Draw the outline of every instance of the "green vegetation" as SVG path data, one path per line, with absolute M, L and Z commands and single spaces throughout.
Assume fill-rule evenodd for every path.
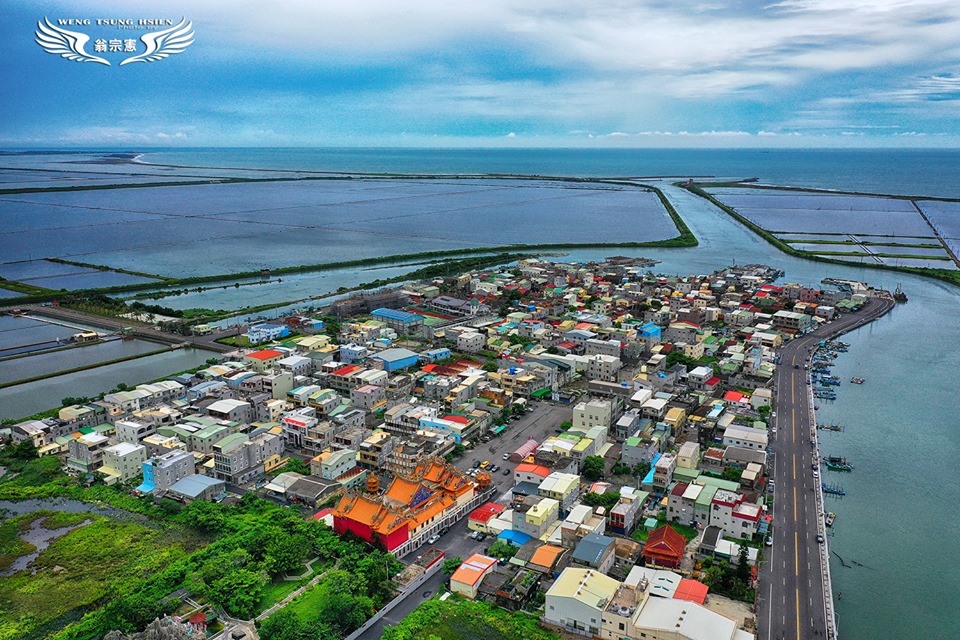
M 0 525 L 0 572 L 9 570 L 12 564 L 18 557 L 31 553 L 37 550 L 35 546 L 22 540 L 19 536 L 28 530 L 36 519 L 43 516 L 38 513 L 21 516 L 3 521 Z
M 732 567 L 728 562 L 722 560 L 716 563 L 710 558 L 706 558 L 702 564 L 703 574 L 702 581 L 710 587 L 711 591 L 742 601 L 750 603 L 755 602 L 755 592 L 750 586 L 751 568 L 747 560 L 747 546 L 740 543 L 740 552 L 737 565 Z
M 513 557 L 520 548 L 505 540 L 498 540 L 487 549 L 486 556 L 504 559 L 508 559 Z
M 444 601 L 433 599 L 426 601 L 394 627 L 387 628 L 382 636 L 383 640 L 514 640 L 520 638 L 527 640 L 560 640 L 559 636 L 540 628 L 537 623 L 537 618 L 520 612 L 507 612 L 482 602 L 467 600 L 455 595 Z
M 581 474 L 585 479 L 593 481 L 600 480 L 603 476 L 605 463 L 603 457 L 599 456 L 588 456 L 584 458 Z
M 609 509 L 616 505 L 619 501 L 621 496 L 620 492 L 612 492 L 600 494 L 591 492 L 584 495 L 582 499 L 583 504 L 593 507 L 601 506 Z
M 459 567 L 463 561 L 460 556 L 455 556 L 457 557 L 448 558 L 444 561 L 441 570 L 445 575 L 452 575 Z

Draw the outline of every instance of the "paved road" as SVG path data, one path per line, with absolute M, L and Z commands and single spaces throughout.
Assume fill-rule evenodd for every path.
M 814 464 L 819 470 L 819 454 L 807 372 L 804 367 L 810 360 L 810 350 L 822 340 L 832 338 L 878 318 L 896 305 L 891 299 L 872 299 L 857 313 L 844 316 L 803 337 L 793 340 L 780 350 L 780 362 L 776 376 L 775 417 L 771 441 L 774 454 L 774 482 L 773 547 L 765 547 L 766 562 L 761 571 L 761 583 L 758 595 L 758 620 L 761 640 L 793 640 L 831 638 L 830 611 L 832 607 L 832 597 L 826 584 L 827 544 L 817 542 L 817 536 L 825 534 L 820 479 L 814 476 Z
M 493 501 L 506 504 L 501 498 L 513 487 L 513 470 L 516 465 L 502 459 L 503 453 L 512 453 L 531 436 L 541 443 L 547 435 L 552 435 L 560 422 L 571 419 L 573 406 L 559 406 L 546 403 L 531 403 L 532 411 L 510 425 L 502 435 L 476 447 L 455 463 L 459 469 L 470 469 L 476 460 L 488 460 L 512 472 L 508 475 L 503 475 L 503 469 L 491 475 L 498 490 Z M 395 625 L 410 613 L 426 599 L 436 593 L 441 584 L 446 582 L 447 576 L 440 572 L 431 577 L 414 593 L 410 594 L 382 619 L 368 629 L 358 640 L 374 640 L 381 637 L 385 625 Z M 451 528 L 435 546 L 445 551 L 447 558 L 458 557 L 465 559 L 477 552 L 482 552 L 496 539 L 489 537 L 482 542 L 470 539 L 466 517 Z M 401 559 L 406 563 L 412 562 L 423 548 Z

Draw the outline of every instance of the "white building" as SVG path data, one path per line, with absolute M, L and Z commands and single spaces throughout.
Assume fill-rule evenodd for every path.
M 765 450 L 768 445 L 768 436 L 766 432 L 756 429 L 734 425 L 730 425 L 724 430 L 723 439 L 724 446 L 734 446 L 748 448 L 758 450 Z
M 587 374 L 589 380 L 593 380 L 616 381 L 621 367 L 621 362 L 619 358 L 612 356 L 599 354 L 597 355 L 589 356 Z
M 140 476 L 142 472 L 142 466 L 147 457 L 146 447 L 142 445 L 135 445 L 125 442 L 114 445 L 103 449 L 103 466 L 98 470 L 109 477 L 125 482 Z

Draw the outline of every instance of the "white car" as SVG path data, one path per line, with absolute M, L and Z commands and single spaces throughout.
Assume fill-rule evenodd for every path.
M 819 478 L 819 472 L 820 471 L 814 470 L 812 472 L 813 477 L 815 478 Z
M 427 545 L 428 544 L 432 545 L 439 541 L 440 537 L 438 534 L 434 534 L 434 535 L 430 537 L 427 541 Z

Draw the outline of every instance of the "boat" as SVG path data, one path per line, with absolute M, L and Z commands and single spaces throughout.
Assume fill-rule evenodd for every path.
M 828 485 L 824 483 L 822 483 L 821 487 L 824 493 L 831 494 L 829 495 L 845 496 L 846 494 L 845 490 L 837 486 Z
M 855 377 L 851 378 L 850 382 L 854 384 L 863 384 L 865 381 L 865 379 L 861 377 Z
M 829 470 L 852 472 L 854 468 L 852 464 L 849 463 L 845 457 L 839 456 L 826 456 L 822 458 Z
M 831 512 L 826 515 L 825 523 L 827 527 L 831 527 L 833 524 L 836 518 L 836 514 L 832 512 Z
M 824 423 L 820 423 L 816 425 L 816 428 L 822 430 L 826 430 L 838 432 L 843 432 L 843 426 L 835 423 L 828 424 Z
M 900 303 L 904 303 L 908 301 L 907 295 L 902 291 L 902 284 L 898 283 L 895 291 L 893 297 L 896 302 Z

